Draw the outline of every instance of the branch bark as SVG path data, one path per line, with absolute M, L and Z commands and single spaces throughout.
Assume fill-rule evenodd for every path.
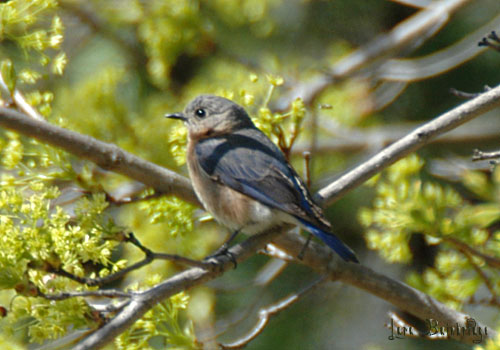
M 193 204 L 200 205 L 188 179 L 172 171 L 140 158 L 112 144 L 103 142 L 89 136 L 85 135 L 53 125 L 42 120 L 35 119 L 25 114 L 12 109 L 0 107 L 0 126 L 7 128 L 64 150 L 80 158 L 92 161 L 104 169 L 122 174 L 145 184 L 164 194 L 171 194 Z

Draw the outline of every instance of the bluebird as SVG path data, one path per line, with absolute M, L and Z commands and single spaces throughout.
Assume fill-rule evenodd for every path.
M 188 171 L 197 196 L 206 209 L 218 222 L 234 231 L 226 244 L 240 232 L 251 235 L 261 233 L 281 223 L 287 223 L 299 225 L 320 239 L 346 261 L 359 262 L 353 251 L 331 232 L 331 226 L 324 216 L 320 207 L 314 202 L 308 189 L 277 146 L 255 126 L 243 107 L 227 99 L 211 95 L 200 95 L 190 102 L 182 113 L 167 114 L 165 117 L 182 120 L 188 129 L 187 160 Z

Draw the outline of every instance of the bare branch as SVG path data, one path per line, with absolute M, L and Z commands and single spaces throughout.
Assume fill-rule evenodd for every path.
M 107 25 L 91 12 L 84 6 L 80 6 L 75 3 L 67 2 L 61 2 L 60 5 L 65 11 L 79 19 L 84 24 L 88 26 L 93 32 L 106 37 L 119 46 L 133 59 L 133 62 L 136 67 L 140 67 L 146 65 L 147 59 L 143 52 L 143 50 L 134 36 L 133 32 L 128 32 L 126 36 L 127 40 L 118 32 L 111 29 L 111 26 Z
M 172 171 L 142 159 L 114 145 L 100 141 L 94 138 L 71 131 L 48 123 L 44 121 L 33 119 L 22 113 L 12 109 L 0 107 L 0 126 L 16 131 L 24 135 L 29 136 L 46 143 L 60 148 L 81 158 L 89 160 L 105 169 L 119 173 L 141 182 L 165 194 L 172 194 L 188 202 L 200 205 L 188 179 Z
M 259 318 L 257 323 L 251 331 L 243 337 L 231 343 L 219 344 L 222 349 L 240 349 L 245 347 L 263 331 L 268 323 L 271 317 L 274 316 L 297 302 L 308 293 L 315 289 L 327 280 L 327 276 L 325 275 L 311 283 L 300 291 L 289 296 L 273 304 L 258 311 Z
M 21 92 L 17 89 L 11 92 L 8 87 L 1 73 L 0 75 L 0 95 L 2 93 L 10 97 L 10 101 L 6 102 L 10 106 L 14 106 L 24 113 L 32 118 L 42 121 L 44 120 L 44 117 L 33 107 L 28 103 Z
M 471 99 L 476 97 L 480 95 L 482 93 L 469 93 L 455 89 L 456 88 L 450 88 L 449 90 L 452 95 L 465 99 Z
M 468 261 L 481 279 L 482 279 L 485 284 L 486 287 L 489 291 L 491 295 L 491 301 L 495 301 L 499 298 L 498 297 L 496 293 L 495 288 L 493 284 L 487 275 L 475 262 L 472 256 L 469 252 L 465 250 L 461 250 L 462 254 L 464 254 Z
M 478 46 L 482 46 L 489 47 L 496 50 L 500 52 L 500 36 L 499 38 L 495 31 L 493 31 L 486 37 L 482 38 L 482 39 L 478 44 Z
M 469 316 L 465 314 L 449 308 L 428 295 L 391 278 L 375 272 L 369 268 L 359 264 L 345 263 L 327 248 L 318 244 L 311 242 L 302 262 L 321 274 L 328 273 L 331 278 L 355 286 L 381 298 L 421 319 L 435 319 L 441 324 L 464 324 Z M 233 267 L 232 261 L 226 256 L 219 256 L 213 269 L 191 268 L 172 277 L 149 290 L 133 295 L 129 304 L 114 318 L 79 343 L 74 349 L 79 350 L 99 349 L 106 344 L 132 324 L 158 302 L 177 293 L 216 278 Z M 279 235 L 280 230 L 275 230 L 254 236 L 230 249 L 231 254 L 236 258 L 239 264 L 272 239 L 290 255 L 297 256 L 303 246 L 305 238 L 295 234 Z M 473 335 L 454 335 L 453 339 L 472 345 L 475 339 Z M 487 336 L 492 338 L 496 336 L 496 332 L 489 327 Z M 485 327 L 479 323 L 477 327 Z
M 401 58 L 389 59 L 376 69 L 375 75 L 377 79 L 402 82 L 411 82 L 426 79 L 446 72 L 470 60 L 480 54 L 484 52 L 486 48 L 475 45 L 478 37 L 487 31 L 500 28 L 500 14 L 490 21 L 474 31 L 468 34 L 462 39 L 451 45 L 425 56 L 413 58 Z
M 320 190 L 316 195 L 316 200 L 324 206 L 332 203 L 340 198 L 388 166 L 430 142 L 430 140 L 475 118 L 500 105 L 500 86 L 498 86 L 449 111 L 416 129 L 398 141 L 389 146 L 329 185 Z
M 324 272 L 325 266 L 328 267 L 331 278 L 351 285 L 364 290 L 423 320 L 433 319 L 442 324 L 463 325 L 470 316 L 450 308 L 426 294 L 390 277 L 380 274 L 365 266 L 358 264 L 346 263 L 336 256 L 332 257 L 327 248 L 312 243 L 302 262 L 320 273 Z M 306 238 L 300 236 L 287 234 L 282 236 L 278 236 L 274 241 L 292 255 L 300 251 Z M 473 344 L 476 339 L 473 335 L 459 334 L 449 337 L 464 343 Z M 488 327 L 488 336 L 493 338 L 497 335 L 494 330 Z M 477 326 L 484 329 L 485 325 L 478 322 Z
M 214 264 L 212 269 L 191 268 L 172 277 L 152 288 L 148 290 L 133 296 L 130 303 L 115 317 L 108 323 L 94 332 L 84 339 L 73 348 L 75 350 L 93 350 L 98 349 L 110 342 L 118 335 L 124 331 L 145 313 L 159 302 L 171 296 L 218 277 L 226 271 L 233 268 L 234 264 L 227 255 L 221 255 L 213 259 Z M 251 256 L 259 249 L 263 248 L 265 244 L 282 232 L 281 229 L 274 229 L 262 234 L 253 236 L 240 244 L 234 246 L 229 249 L 230 254 L 239 264 Z

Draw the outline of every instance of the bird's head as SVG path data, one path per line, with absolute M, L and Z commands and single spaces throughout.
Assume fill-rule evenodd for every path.
M 227 99 L 221 97 L 210 95 L 200 95 L 190 102 L 182 113 L 167 114 L 166 117 L 169 118 L 182 120 L 188 128 L 189 138 L 199 139 L 227 134 L 245 128 L 256 128 L 243 107 Z

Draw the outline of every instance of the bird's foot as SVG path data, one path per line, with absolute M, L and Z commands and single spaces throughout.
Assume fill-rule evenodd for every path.
M 226 256 L 234 265 L 235 270 L 237 267 L 237 263 L 236 258 L 234 254 L 228 250 L 228 245 L 224 244 L 212 254 L 210 255 L 209 255 L 203 259 L 204 262 L 211 263 L 220 264 L 220 261 L 217 259 L 222 256 Z

